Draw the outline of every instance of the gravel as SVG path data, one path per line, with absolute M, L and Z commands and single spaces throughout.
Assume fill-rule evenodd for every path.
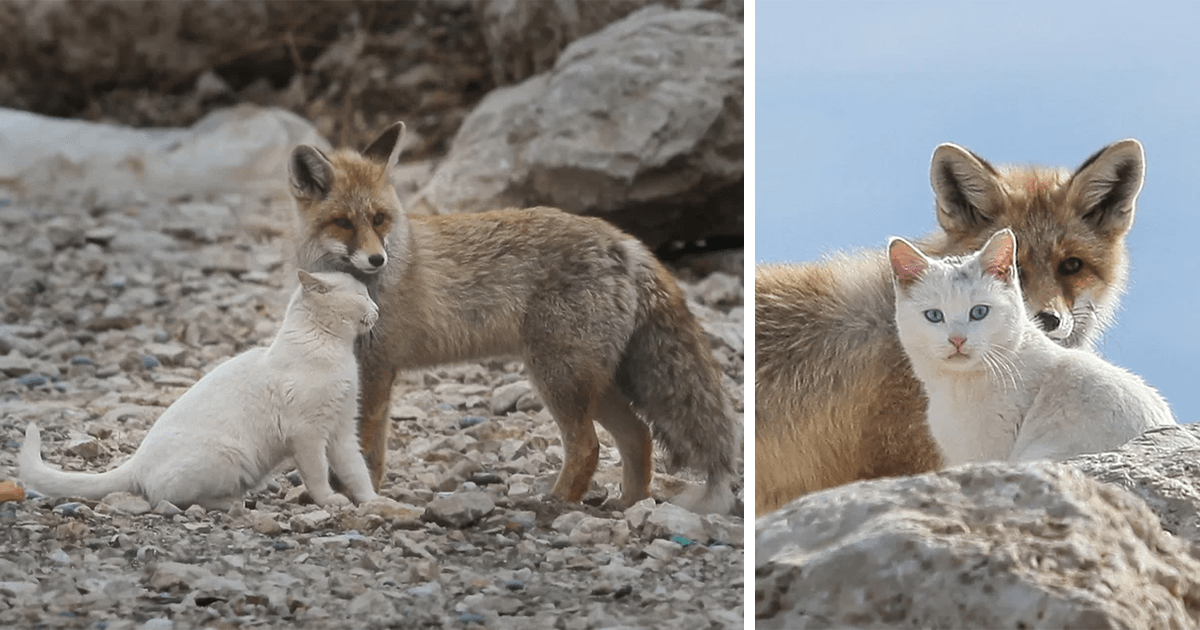
M 743 518 L 699 515 L 650 499 L 619 512 L 603 502 L 618 493 L 620 470 L 616 446 L 602 430 L 600 468 L 585 504 L 568 504 L 546 496 L 564 457 L 557 430 L 516 360 L 494 360 L 407 373 L 393 392 L 392 440 L 383 502 L 341 509 L 311 506 L 291 470 L 279 470 L 267 487 L 227 513 L 149 504 L 141 497 L 117 493 L 98 502 L 28 496 L 0 504 L 0 627 L 84 628 L 291 627 L 418 628 L 718 628 L 744 625 Z M 166 203 L 135 201 L 115 208 L 74 201 L 49 207 L 0 202 L 0 435 L 0 482 L 16 479 L 15 458 L 29 420 L 42 427 L 44 459 L 65 469 L 97 472 L 111 468 L 131 454 L 162 410 L 221 361 L 272 338 L 294 281 L 285 236 L 292 211 L 287 200 L 227 197 Z M 742 278 L 718 272 L 683 285 L 712 342 L 740 418 L 743 391 Z M 654 496 L 671 496 L 693 479 L 658 471 Z

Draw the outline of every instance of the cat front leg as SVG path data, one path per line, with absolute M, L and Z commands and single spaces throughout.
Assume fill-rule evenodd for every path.
M 313 501 L 322 506 L 344 506 L 350 504 L 350 499 L 332 489 L 329 479 L 329 464 L 326 455 L 327 436 L 305 433 L 294 437 L 290 441 L 291 450 L 302 479 Z
M 329 448 L 329 457 L 332 468 L 344 487 L 357 502 L 362 503 L 378 500 L 380 496 L 376 493 L 368 467 L 354 430 L 355 426 L 352 417 L 346 427 L 338 429 L 332 438 Z

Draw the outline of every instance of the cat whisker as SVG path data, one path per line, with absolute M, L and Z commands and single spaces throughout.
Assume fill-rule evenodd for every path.
M 1010 384 L 1013 391 L 1018 391 L 1023 383 L 1023 378 L 1020 368 L 1021 360 L 1015 351 L 1002 346 L 990 345 L 982 354 L 986 365 L 995 370 L 995 375 L 1006 392 Z

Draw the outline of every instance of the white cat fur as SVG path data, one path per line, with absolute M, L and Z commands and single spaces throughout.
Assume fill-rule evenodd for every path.
M 1015 263 L 1016 241 L 1011 229 L 996 232 L 979 252 L 965 256 L 931 260 L 905 239 L 891 238 L 889 252 L 896 295 L 896 322 L 901 343 L 929 399 L 927 421 L 948 465 L 991 460 L 1025 461 L 1043 459 L 1060 460 L 1081 454 L 1112 450 L 1153 427 L 1177 423 L 1164 399 L 1138 377 L 1087 351 L 1061 347 L 1040 332 L 1025 310 Z M 989 307 L 986 316 L 974 321 L 969 314 L 976 304 Z M 933 324 L 924 314 L 933 308 L 941 311 L 945 321 Z
M 293 458 L 311 497 L 320 505 L 347 505 L 350 500 L 330 488 L 329 465 L 360 503 L 380 498 L 373 489 L 357 437 L 358 370 L 354 355 L 354 339 L 374 326 L 379 311 L 361 283 L 345 273 L 310 273 L 299 271 L 300 283 L 291 299 L 280 330 L 269 347 L 252 349 L 218 366 L 177 399 L 153 425 L 134 454 L 117 468 L 100 474 L 61 471 L 42 463 L 38 428 L 30 422 L 18 459 L 20 479 L 29 487 L 49 496 L 69 496 L 96 500 L 118 490 L 140 494 L 154 504 L 164 499 L 181 507 L 197 504 L 209 509 L 228 509 L 244 492 L 262 486 L 273 469 L 289 456 Z

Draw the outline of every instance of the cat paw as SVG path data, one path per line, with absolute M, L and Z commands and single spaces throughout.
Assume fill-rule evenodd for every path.
M 358 505 L 378 502 L 383 502 L 389 499 L 371 491 L 370 492 L 358 493 L 356 496 Z
M 351 505 L 352 501 L 344 495 L 339 493 L 334 493 L 320 500 L 314 498 L 314 502 L 323 507 L 342 507 Z

